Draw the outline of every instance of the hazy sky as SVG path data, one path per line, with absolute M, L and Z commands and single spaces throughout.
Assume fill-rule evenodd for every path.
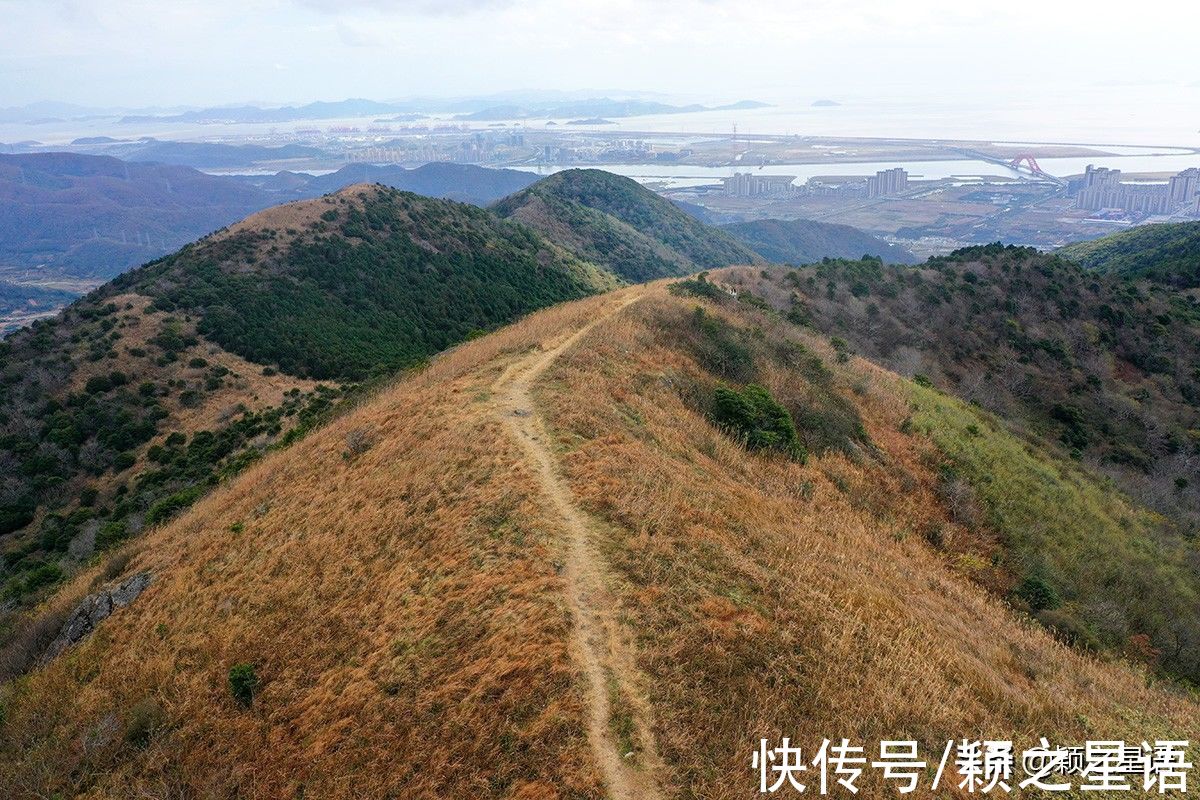
M 933 98 L 976 92 L 1018 97 L 1024 92 L 1155 82 L 1200 87 L 1200 56 L 1196 49 L 1200 2 L 1121 3 L 1027 0 L 982 3 L 959 0 L 383 0 L 0 0 L 0 107 L 50 99 L 93 105 L 196 105 L 251 101 L 282 103 L 361 96 L 384 100 L 416 95 L 457 95 L 517 89 L 631 89 L 713 99 L 862 96 L 893 92 Z

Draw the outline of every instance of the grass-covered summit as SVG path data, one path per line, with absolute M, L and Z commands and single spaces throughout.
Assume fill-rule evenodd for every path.
M 493 209 L 503 217 L 520 221 L 625 279 L 638 282 L 666 276 L 678 276 L 720 266 L 763 263 L 762 257 L 727 233 L 702 223 L 634 180 L 598 169 L 575 169 L 559 172 L 499 202 Z

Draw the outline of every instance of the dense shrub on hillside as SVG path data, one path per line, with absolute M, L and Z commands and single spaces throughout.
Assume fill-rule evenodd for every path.
M 914 386 L 911 430 L 928 435 L 947 459 L 942 468 L 969 483 L 983 511 L 977 523 L 994 530 L 1004 544 L 999 565 L 1015 577 L 1012 597 L 1067 640 L 1082 647 L 1123 653 L 1134 637 L 1144 637 L 1160 655 L 1156 665 L 1169 674 L 1200 684 L 1200 566 L 1195 541 L 1170 529 L 1163 518 L 1133 504 L 1107 482 L 1051 451 L 1028 447 L 987 414 L 935 390 Z
M 714 421 L 731 435 L 739 439 L 751 450 L 772 450 L 800 460 L 804 460 L 805 452 L 798 440 L 795 423 L 787 410 L 763 387 L 752 384 L 740 390 L 725 386 L 718 386 L 714 391 L 712 416 Z
M 729 294 L 713 283 L 709 281 L 707 272 L 703 272 L 694 277 L 674 282 L 669 286 L 669 290 L 672 294 L 697 297 L 720 303 L 730 298 Z
M 759 330 L 743 328 L 728 321 L 721 315 L 697 305 L 686 319 L 663 321 L 701 367 L 716 378 L 718 383 L 753 384 L 760 382 L 765 371 L 774 370 L 781 377 L 767 390 L 786 412 L 796 431 L 797 456 L 834 450 L 853 454 L 870 447 L 870 441 L 855 404 L 836 389 L 833 374 L 817 354 L 793 340 L 770 342 Z M 707 393 L 717 391 L 709 388 L 704 398 L 693 398 L 696 407 L 710 414 L 713 406 Z M 685 294 L 696 281 L 689 280 L 677 284 Z M 734 301 L 722 291 L 718 298 L 718 304 Z
M 224 477 L 233 474 L 259 456 L 265 447 L 285 439 L 284 428 L 305 430 L 334 403 L 341 392 L 324 388 L 314 395 L 293 394 L 279 406 L 255 412 L 232 409 L 214 429 L 173 433 L 147 449 L 146 444 L 163 433 L 169 396 L 175 395 L 183 407 L 202 405 L 230 379 L 229 370 L 195 357 L 187 370 L 188 380 L 138 380 L 135 370 L 142 359 L 159 360 L 154 351 L 174 356 L 197 341 L 180 319 L 168 319 L 149 337 L 152 352 L 114 354 L 122 333 L 147 322 L 144 315 L 90 298 L 70 308 L 63 317 L 13 334 L 0 349 L 0 460 L 6 474 L 0 493 L 0 535 L 11 534 L 0 542 L 0 594 L 17 605 L 30 602 L 67 574 L 59 565 L 77 563 L 93 552 L 115 546 L 146 525 L 164 521 L 187 506 Z M 100 371 L 88 364 L 91 351 L 103 353 Z M 86 366 L 93 374 L 81 382 L 75 373 Z M 121 370 L 106 367 L 110 361 L 124 365 Z
M 228 684 L 231 695 L 242 706 L 249 707 L 253 700 L 259 683 L 254 665 L 249 663 L 240 663 L 231 667 L 228 672 Z

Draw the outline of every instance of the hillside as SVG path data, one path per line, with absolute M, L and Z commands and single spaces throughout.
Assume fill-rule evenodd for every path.
M 0 600 L 9 608 L 32 602 L 97 553 L 171 516 L 272 448 L 286 444 L 313 426 L 363 379 L 387 376 L 538 308 L 611 288 L 617 280 L 523 229 L 476 207 L 407 194 L 376 186 L 356 186 L 325 198 L 272 208 L 111 282 L 66 309 L 7 338 L 0 347 L 0 463 L 6 476 L 0 496 Z
M 492 208 L 503 217 L 521 222 L 629 281 L 643 281 L 666 276 L 683 275 L 703 269 L 734 264 L 763 263 L 763 259 L 728 234 L 701 223 L 665 199 L 628 178 L 596 169 L 561 171 L 498 203 Z
M 1200 288 L 1200 222 L 1143 225 L 1124 232 L 1067 246 L 1057 251 L 1059 255 L 1098 272 L 1138 279 L 1146 279 L 1173 287 L 1191 289 Z
M 120 584 L 122 602 L 93 634 L 1 692 L 0 784 L 43 796 L 486 797 L 644 800 L 755 795 L 750 756 L 759 737 L 789 736 L 807 749 L 834 735 L 872 743 L 890 736 L 913 739 L 935 764 L 944 742 L 964 736 L 1073 744 L 1089 739 L 1194 739 L 1200 704 L 1161 681 L 1136 647 L 1123 659 L 1100 661 L 1054 640 L 1016 607 L 995 597 L 1008 579 L 1005 547 L 984 524 L 968 519 L 945 491 L 944 452 L 969 439 L 1024 454 L 1022 443 L 968 405 L 836 352 L 824 339 L 702 283 L 679 287 L 641 286 L 554 307 L 457 349 L 246 472 L 70 586 L 42 611 L 41 628 L 53 631 L 82 594 Z M 1015 499 L 1090 491 L 1094 481 L 1048 451 Z M 1144 562 L 1097 550 L 1086 567 L 1154 580 Z M 895 790 L 869 768 L 858 783 L 862 797 L 888 796 Z M 1108 496 L 1103 511 L 1120 517 L 1143 513 L 1122 497 Z M 1167 594 L 1185 606 L 1178 620 L 1195 624 L 1195 598 Z M 1136 525 L 1117 544 L 1153 549 Z M 1044 535 L 1071 545 L 1055 519 Z M 1162 592 L 1141 595 L 1152 619 Z M 1140 635 L 1140 616 L 1129 613 L 1130 634 Z
M 877 261 L 830 261 L 795 271 L 775 271 L 766 277 L 744 270 L 737 283 L 795 320 L 842 340 L 848 350 L 908 376 L 917 376 L 1006 418 L 1039 444 L 1054 443 L 1064 453 L 1110 476 L 1141 502 L 1171 517 L 1185 531 L 1200 531 L 1200 477 L 1195 474 L 1194 461 L 1200 439 L 1200 310 L 1179 295 L 1157 286 L 1139 287 L 1117 277 L 1098 275 L 1034 249 L 991 245 L 966 249 L 912 268 L 888 267 Z
M 911 264 L 918 261 L 910 252 L 851 226 L 810 220 L 788 220 L 766 219 L 730 224 L 721 227 L 726 231 L 772 263 L 795 265 L 813 263 L 827 257 L 857 259 L 864 255 L 881 258 L 888 263 Z

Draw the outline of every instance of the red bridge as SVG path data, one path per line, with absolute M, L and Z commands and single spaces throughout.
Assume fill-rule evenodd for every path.
M 1035 157 L 1031 154 L 1026 153 L 1018 155 L 1009 162 L 1009 166 L 1015 169 L 1019 169 L 1023 163 L 1027 165 L 1029 171 L 1036 175 L 1043 176 L 1048 175 L 1039 165 Z

